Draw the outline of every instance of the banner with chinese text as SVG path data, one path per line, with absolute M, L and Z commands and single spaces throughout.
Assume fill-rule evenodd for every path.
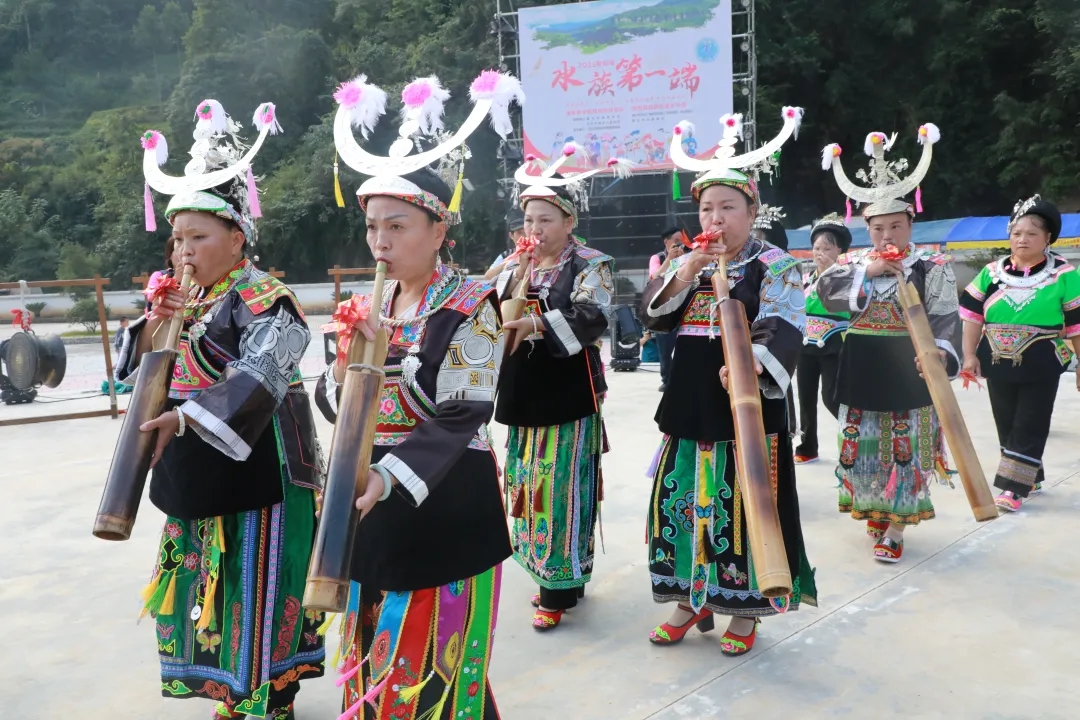
M 672 168 L 668 148 L 672 130 L 679 120 L 688 119 L 696 125 L 696 136 L 684 139 L 687 154 L 696 155 L 714 147 L 723 132 L 717 118 L 733 110 L 731 15 L 730 0 L 600 0 L 523 9 L 519 10 L 519 36 L 521 77 L 527 100 L 522 112 L 525 152 L 548 160 L 558 155 L 566 142 L 573 140 L 589 149 L 589 161 L 573 160 L 563 167 L 577 170 L 604 165 L 611 157 L 629 158 L 643 171 Z

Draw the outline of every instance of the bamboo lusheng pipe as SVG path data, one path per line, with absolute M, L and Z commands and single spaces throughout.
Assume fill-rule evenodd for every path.
M 318 611 L 343 612 L 346 608 L 350 583 L 351 558 L 360 514 L 355 502 L 366 490 L 385 374 L 383 368 L 387 353 L 386 329 L 379 327 L 373 341 L 368 341 L 358 331 L 354 334 L 347 349 L 345 374 L 331 448 L 320 519 L 308 571 L 303 604 L 306 609 Z M 385 262 L 378 262 L 370 311 L 380 317 L 387 269 Z
M 999 514 L 945 368 L 942 363 L 926 312 L 915 287 L 901 275 L 898 279 L 898 295 L 908 330 L 918 358 L 935 409 L 976 521 L 983 522 L 997 518 Z
M 502 321 L 504 325 L 508 322 L 522 318 L 527 304 L 527 293 L 530 286 L 533 269 L 533 263 L 530 259 L 522 279 L 515 288 L 511 297 L 501 302 Z M 505 342 L 505 356 L 512 355 L 521 342 L 521 340 L 529 334 L 510 329 L 506 333 Z
M 93 528 L 93 535 L 102 539 L 120 541 L 129 539 L 136 517 L 156 443 L 158 431 L 142 432 L 140 426 L 159 417 L 165 409 L 178 351 L 185 313 L 182 308 L 172 316 L 163 348 L 144 353 L 140 359 L 135 387 L 122 425 Z M 186 265 L 180 285 L 181 294 L 186 298 L 192 282 L 192 266 Z
M 735 429 L 735 450 L 737 481 L 741 492 L 754 574 L 759 592 L 765 597 L 784 597 L 792 592 L 792 580 L 771 481 L 769 454 L 764 427 L 761 400 L 749 327 L 744 304 L 730 297 L 725 257 L 721 256 L 717 262 L 718 269 L 711 278 L 718 309 L 725 364 L 728 370 L 728 388 Z

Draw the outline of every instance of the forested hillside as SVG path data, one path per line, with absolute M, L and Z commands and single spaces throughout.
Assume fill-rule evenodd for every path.
M 182 173 L 196 102 L 212 96 L 245 125 L 259 102 L 274 101 L 286 133 L 268 141 L 256 167 L 262 178 L 261 264 L 287 268 L 290 280 L 323 280 L 328 265 L 363 263 L 366 253 L 353 192 L 360 178 L 343 169 L 348 210 L 335 208 L 332 183 L 331 94 L 335 84 L 362 71 L 392 94 L 415 75 L 437 73 L 454 95 L 447 120 L 452 127 L 465 114 L 468 81 L 498 60 L 490 29 L 494 0 L 145 0 L 2 0 L 0 9 L 0 279 L 51 279 L 103 272 L 122 288 L 133 274 L 159 266 L 165 230 L 156 239 L 143 231 L 140 132 L 159 128 L 171 142 L 170 173 Z M 787 207 L 790 224 L 842 206 L 842 197 L 818 166 L 821 146 L 841 142 L 853 162 L 867 131 L 899 131 L 899 149 L 914 158 L 916 126 L 935 121 L 944 133 L 923 191 L 928 217 L 1005 213 L 1019 196 L 1040 191 L 1071 211 L 1080 208 L 1080 6 L 1076 0 L 951 0 L 850 2 L 846 0 L 757 0 L 761 138 L 776 132 L 781 104 L 802 105 L 807 111 L 799 142 L 784 151 L 781 176 L 768 194 Z M 458 260 L 478 267 L 502 241 L 498 230 L 503 209 L 495 195 L 495 135 L 485 129 L 470 142 L 474 155 L 468 174 L 476 190 L 466 197 L 464 226 L 458 229 Z M 371 140 L 380 149 L 392 139 L 395 122 L 385 122 Z

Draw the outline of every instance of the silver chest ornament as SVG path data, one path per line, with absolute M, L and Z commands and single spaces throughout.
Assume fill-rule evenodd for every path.
M 401 362 L 402 376 L 408 386 L 415 390 L 417 387 L 416 377 L 422 365 L 422 363 L 418 356 L 420 350 L 420 346 L 417 342 L 409 347 L 407 356 Z
M 1034 275 L 1024 276 L 1017 276 L 1009 274 L 1005 269 L 1006 257 L 999 260 L 991 274 L 991 279 L 1003 287 L 1001 291 L 1005 299 L 1014 310 L 1019 311 L 1028 305 L 1035 297 L 1039 289 L 1047 285 L 1053 274 L 1054 264 L 1048 253 L 1045 267 Z

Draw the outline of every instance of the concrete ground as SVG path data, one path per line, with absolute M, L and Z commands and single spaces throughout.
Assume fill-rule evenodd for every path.
M 719 653 L 720 630 L 703 636 L 694 629 L 679 647 L 653 647 L 646 636 L 670 611 L 651 602 L 643 536 L 650 481 L 643 475 L 660 438 L 651 417 L 659 397 L 655 372 L 609 373 L 611 388 L 606 415 L 613 451 L 605 457 L 604 544 L 586 600 L 554 632 L 539 634 L 530 627 L 532 586 L 522 569 L 507 563 L 491 679 L 504 719 L 765 718 L 769 717 L 1074 718 L 1080 643 L 1072 600 L 1080 595 L 1080 522 L 1080 400 L 1071 374 L 1064 375 L 1046 456 L 1047 492 L 1015 514 L 978 526 L 973 520 L 962 489 L 933 488 L 939 518 L 909 531 L 904 558 L 897 566 L 876 563 L 862 525 L 836 513 L 835 451 L 826 437 L 823 462 L 798 469 L 806 549 L 817 570 L 820 606 L 764 621 L 754 651 L 737 659 Z M 149 578 L 162 516 L 145 500 L 131 541 L 113 544 L 92 538 L 90 530 L 120 423 L 106 418 L 0 428 L 0 613 L 6 628 L 0 654 L 0 719 L 173 720 L 210 717 L 209 702 L 164 700 L 159 696 L 153 625 L 148 621 L 136 626 L 140 588 Z M 957 391 L 986 473 L 993 477 L 997 447 L 986 391 Z M 330 677 L 305 683 L 297 704 L 299 720 L 334 720 L 339 712 L 339 696 Z M 64 402 L 62 412 L 108 406 L 100 397 Z M 42 408 L 0 408 L 0 419 Z M 831 434 L 834 421 L 821 409 L 821 425 Z M 320 419 L 319 434 L 328 444 L 331 428 Z

